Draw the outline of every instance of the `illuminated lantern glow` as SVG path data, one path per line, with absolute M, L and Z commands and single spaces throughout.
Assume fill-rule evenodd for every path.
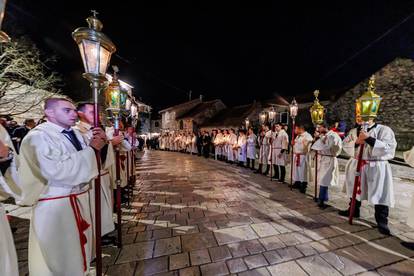
M 292 101 L 289 105 L 290 118 L 295 119 L 296 115 L 297 117 L 298 111 L 298 105 L 295 99 L 294 97 Z
M 118 70 L 115 65 L 114 68 L 114 75 L 111 82 L 110 82 L 105 90 L 105 96 L 106 106 L 107 106 L 106 110 L 112 112 L 112 114 L 117 115 L 126 110 L 126 105 L 128 97 L 128 96 L 127 92 L 123 89 L 122 88 L 118 80 L 118 76 L 117 75 Z
M 315 90 L 314 93 L 315 99 L 313 104 L 310 109 L 311 118 L 314 125 L 320 124 L 324 122 L 325 109 L 324 108 L 320 103 L 318 98 L 319 92 L 319 90 Z
M 356 101 L 356 119 L 359 119 L 365 122 L 369 121 L 371 119 L 375 119 L 377 116 L 382 98 L 375 93 L 375 77 L 373 74 L 369 80 L 368 87 L 367 91 L 359 98 Z

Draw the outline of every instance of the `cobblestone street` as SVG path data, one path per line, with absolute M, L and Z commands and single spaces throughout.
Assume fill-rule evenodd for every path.
M 146 151 L 137 164 L 138 180 L 131 208 L 124 210 L 123 238 L 124 248 L 107 247 L 103 249 L 106 275 L 225 275 L 229 274 L 252 275 L 412 275 L 414 270 L 413 251 L 407 250 L 400 245 L 401 240 L 414 240 L 414 230 L 394 218 L 390 226 L 394 237 L 386 237 L 378 233 L 370 221 L 371 214 L 368 207 L 363 212 L 364 219 L 355 221 L 354 225 L 349 225 L 346 218 L 338 217 L 336 207 L 320 210 L 310 195 L 304 195 L 289 189 L 288 185 L 269 181 L 268 177 L 254 174 L 249 170 L 210 159 L 178 153 L 157 151 Z M 27 248 L 28 220 L 14 218 L 11 225 L 19 227 L 15 236 L 22 276 L 27 272 Z M 27 209 L 21 208 L 14 209 L 9 205 L 12 214 L 27 218 Z M 344 205 L 343 194 L 334 193 L 332 205 Z M 391 216 L 398 218 L 395 214 L 399 209 L 391 209 Z

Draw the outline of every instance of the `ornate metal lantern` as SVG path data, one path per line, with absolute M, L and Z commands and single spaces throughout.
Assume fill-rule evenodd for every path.
M 366 122 L 370 119 L 373 119 L 377 117 L 377 115 L 380 105 L 380 103 L 382 99 L 380 96 L 375 93 L 375 77 L 373 74 L 369 80 L 368 87 L 367 91 L 359 98 L 356 101 L 356 115 L 358 120 L 358 116 L 359 114 L 361 120 Z
M 92 11 L 93 15 L 85 19 L 90 27 L 81 27 L 76 29 L 72 34 L 73 39 L 75 40 L 79 48 L 85 70 L 84 77 L 91 81 L 96 79 L 105 80 L 105 74 L 109 64 L 112 53 L 116 52 L 116 47 L 112 42 L 105 34 L 101 32 L 103 25 L 100 20 L 96 17 L 97 11 Z
M 245 125 L 246 129 L 248 129 L 250 124 L 249 118 L 246 118 L 245 121 Z
M 314 103 L 310 109 L 311 118 L 314 125 L 320 124 L 323 123 L 324 119 L 324 108 L 320 103 L 318 98 L 319 92 L 319 90 L 315 90 L 314 93 L 315 98 Z
M 259 119 L 261 124 L 264 124 L 266 120 L 266 113 L 265 112 L 261 112 L 259 115 Z
M 269 121 L 273 122 L 274 121 L 276 116 L 276 112 L 273 106 L 269 111 L 268 114 Z
M 105 90 L 105 98 L 106 106 L 107 106 L 106 110 L 111 112 L 114 115 L 118 115 L 122 112 L 126 110 L 126 104 L 128 96 L 127 92 L 123 89 L 122 88 L 118 80 L 118 77 L 117 72 L 119 71 L 117 67 L 115 65 L 114 68 L 114 74 L 112 80 L 109 84 Z
M 294 120 L 298 113 L 298 105 L 294 97 L 292 101 L 289 105 L 289 109 L 290 117 Z

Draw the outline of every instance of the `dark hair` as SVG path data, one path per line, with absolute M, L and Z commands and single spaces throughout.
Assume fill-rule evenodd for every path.
M 25 119 L 24 121 L 24 125 L 26 125 L 30 123 L 35 123 L 35 120 L 33 119 Z
M 93 102 L 89 102 L 86 101 L 82 102 L 78 102 L 77 105 L 77 110 L 80 111 L 84 112 L 85 111 L 85 107 L 88 105 L 90 105 L 94 106 L 94 103 Z

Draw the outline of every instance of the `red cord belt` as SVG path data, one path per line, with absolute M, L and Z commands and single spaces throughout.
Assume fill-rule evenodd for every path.
M 77 200 L 77 196 L 81 195 L 88 192 L 88 190 L 85 191 L 77 194 L 72 194 L 64 196 L 61 196 L 49 198 L 43 198 L 38 200 L 41 201 L 47 201 L 61 199 L 65 198 L 69 198 L 70 202 L 74 215 L 77 226 L 78 231 L 80 240 L 81 251 L 83 259 L 84 272 L 87 268 L 86 259 L 85 244 L 87 243 L 87 239 L 85 234 L 84 233 L 90 226 L 87 221 L 82 218 L 79 205 Z

